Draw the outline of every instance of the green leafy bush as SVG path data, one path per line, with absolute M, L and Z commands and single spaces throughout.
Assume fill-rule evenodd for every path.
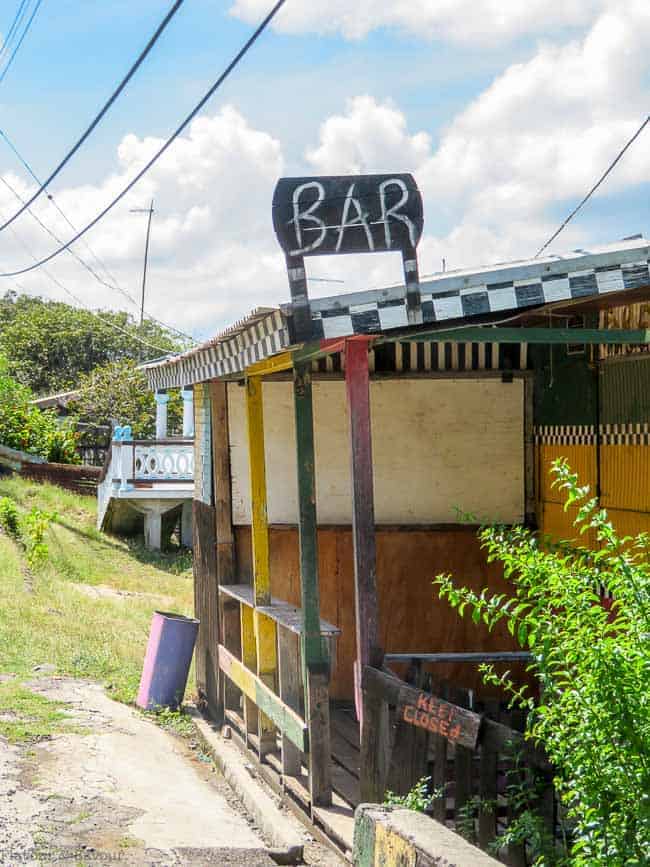
M 565 460 L 554 464 L 555 486 L 566 492 L 566 508 L 578 506 L 575 524 L 581 532 L 595 531 L 598 549 L 539 541 L 536 534 L 522 527 L 485 527 L 478 533 L 490 561 L 501 560 L 512 594 L 479 593 L 455 585 L 448 575 L 436 578 L 440 594 L 462 615 L 468 608 L 475 623 L 482 621 L 491 629 L 502 619 L 523 648 L 532 651 L 534 661 L 528 666 L 540 685 L 538 700 L 512 680 L 508 673 L 498 676 L 491 666 L 482 666 L 485 679 L 506 688 L 513 704 L 528 709 L 527 736 L 544 746 L 556 770 L 555 784 L 573 827 L 568 863 L 577 867 L 618 867 L 647 864 L 650 850 L 650 565 L 647 560 L 650 538 L 645 534 L 621 539 L 587 487 L 581 487 Z M 609 612 L 601 604 L 600 587 L 610 591 L 614 601 Z M 538 865 L 552 863 L 541 855 Z
M 47 560 L 49 552 L 45 540 L 45 534 L 55 516 L 33 507 L 30 511 L 21 516 L 19 524 L 21 541 L 25 550 L 27 562 L 30 569 L 35 569 L 43 565 Z
M 0 528 L 9 535 L 15 538 L 19 536 L 19 511 L 14 501 L 8 497 L 0 498 Z
M 429 789 L 431 781 L 431 777 L 426 776 L 421 778 L 409 792 L 404 795 L 398 795 L 390 790 L 386 792 L 384 803 L 391 806 L 396 806 L 419 812 L 425 812 L 429 809 L 436 798 L 440 797 L 440 793 L 430 793 Z
M 38 455 L 49 461 L 64 463 L 79 463 L 79 457 L 76 450 L 76 435 L 69 424 L 61 424 L 51 411 L 41 411 L 30 403 L 33 398 L 32 392 L 9 375 L 7 359 L 0 355 L 0 444 L 32 454 Z
M 9 497 L 2 497 L 0 501 L 0 528 L 15 540 L 24 551 L 29 568 L 33 570 L 41 566 L 47 561 L 49 553 L 45 539 L 45 535 L 52 521 L 57 518 L 55 513 L 46 512 L 33 507 L 25 513 L 19 509 L 14 500 Z

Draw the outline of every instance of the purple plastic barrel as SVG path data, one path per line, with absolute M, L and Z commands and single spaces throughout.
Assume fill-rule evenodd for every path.
M 173 613 L 156 611 L 153 616 L 150 632 L 136 704 L 143 709 L 150 710 L 166 707 L 175 709 L 181 704 L 184 694 L 199 624 L 198 620 Z

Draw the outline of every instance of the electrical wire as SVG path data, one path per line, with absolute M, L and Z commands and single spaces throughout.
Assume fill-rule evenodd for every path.
M 39 187 L 43 185 L 30 164 L 7 134 L 0 128 L 0 135 L 13 153 Z M 107 266 L 92 249 L 85 237 L 82 242 L 90 254 L 113 282 L 115 284 L 114 288 L 119 291 L 129 300 L 137 306 L 137 302 L 124 290 L 118 284 L 118 282 Z M 73 224 L 55 200 L 53 195 L 46 188 L 47 197 L 50 202 L 67 224 L 74 232 L 78 231 L 77 227 Z M 29 206 L 25 199 L 19 197 L 22 204 L 24 204 L 29 212 Z M 15 189 L 11 191 L 17 196 Z
M 8 47 L 12 40 L 14 32 L 22 18 L 23 11 L 27 0 L 21 0 L 13 20 L 0 48 L 0 61 L 2 58 L 3 54 L 7 51 Z
M 98 281 L 102 285 L 112 290 L 120 293 L 139 310 L 140 306 L 130 294 L 119 285 L 104 263 L 94 253 L 84 239 L 85 246 L 106 272 L 113 282 L 109 283 L 72 248 L 68 248 L 67 252 Z M 168 330 L 196 344 L 194 338 L 154 317 L 147 313 L 147 318 Z M 27 207 L 27 211 L 44 231 L 58 243 L 62 243 L 61 239 L 46 225 L 32 209 Z M 0 180 L 21 203 L 25 201 L 15 188 L 8 182 L 4 176 L 0 175 Z M 76 231 L 75 227 L 54 201 L 53 196 L 48 196 L 53 205 L 70 226 Z
M 89 137 L 127 85 L 150 52 L 167 26 L 185 0 L 176 0 L 171 8 L 147 43 L 143 50 L 113 93 L 79 139 L 26 204 L 0 226 L 0 231 L 6 228 L 38 198 Z
M 136 184 L 167 150 L 200 111 L 246 54 L 287 0 L 278 0 L 273 7 L 226 68 L 197 104 L 166 141 L 146 164 L 110 203 L 91 221 L 65 244 L 28 267 L 8 272 L 0 272 L 0 277 L 13 277 L 34 270 L 50 261 L 82 237 L 102 219 Z M 4 223 L 0 230 L 9 224 Z
M 555 232 L 543 245 L 536 254 L 534 258 L 538 258 L 544 251 L 558 236 L 578 212 L 591 197 L 611 172 L 621 159 L 629 148 L 640 135 L 650 122 L 650 115 L 645 118 L 641 125 L 618 154 L 614 160 L 576 207 L 566 218 Z
M 22 44 L 30 29 L 34 19 L 42 3 L 42 0 L 37 0 L 36 4 L 23 32 L 8 61 L 0 74 L 0 84 L 2 83 L 18 52 Z
M 174 354 L 174 351 L 168 348 L 164 349 L 143 339 L 109 319 L 105 318 L 100 312 L 92 310 L 90 306 L 86 304 L 70 290 L 47 269 L 43 267 L 43 272 L 54 284 L 83 308 L 90 312 L 106 325 L 126 335 L 133 341 L 162 353 L 166 356 Z M 24 241 L 17 233 L 12 226 L 10 230 L 16 240 L 27 252 L 32 258 L 36 259 L 35 255 Z

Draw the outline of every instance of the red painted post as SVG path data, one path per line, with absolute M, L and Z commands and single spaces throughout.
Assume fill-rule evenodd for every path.
M 346 384 L 351 440 L 352 506 L 354 555 L 357 658 L 355 664 L 355 701 L 358 719 L 362 725 L 361 677 L 365 666 L 381 667 L 383 652 L 379 645 L 378 608 L 376 581 L 376 554 L 371 430 L 368 358 L 368 340 L 364 338 L 347 339 L 345 347 Z

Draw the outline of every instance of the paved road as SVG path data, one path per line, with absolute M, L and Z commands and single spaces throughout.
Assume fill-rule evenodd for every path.
M 244 865 L 248 867 L 271 867 L 262 837 L 213 766 L 189 747 L 187 742 L 164 731 L 133 710 L 108 698 L 97 684 L 61 678 L 45 678 L 30 685 L 35 691 L 68 704 L 71 716 L 84 733 L 62 734 L 28 747 L 12 747 L 0 740 L 0 865 L 98 864 L 147 865 Z

